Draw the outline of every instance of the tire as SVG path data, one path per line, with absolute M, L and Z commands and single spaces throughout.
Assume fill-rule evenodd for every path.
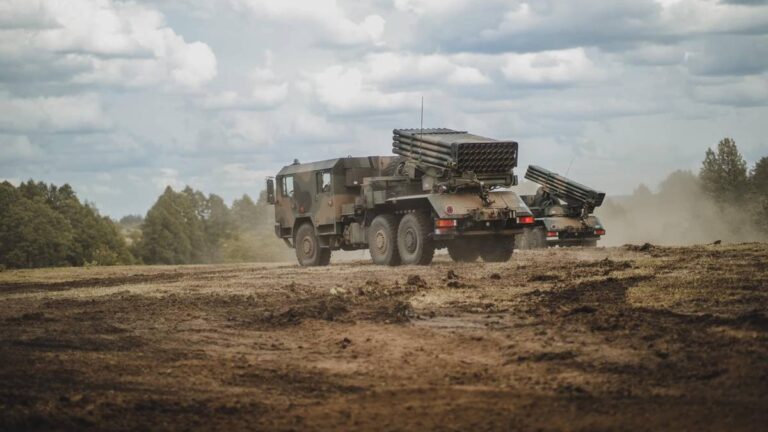
M 484 262 L 505 262 L 509 260 L 513 253 L 514 247 L 514 240 L 512 239 L 502 237 L 501 238 L 497 238 L 488 241 L 483 244 L 480 250 L 480 254 Z
M 447 243 L 448 253 L 454 262 L 474 262 L 479 258 L 480 254 L 478 250 L 476 242 L 468 240 L 455 240 Z
M 319 266 L 326 266 L 330 264 L 332 250 L 329 248 L 321 248 L 320 251 L 321 251 L 320 262 Z
M 531 230 L 529 234 L 530 235 L 529 242 L 531 249 L 538 248 L 546 248 L 547 246 L 546 232 L 544 228 L 539 226 Z
M 298 262 L 302 266 L 318 266 L 327 265 L 330 260 L 330 249 L 322 248 L 313 226 L 309 223 L 304 223 L 299 228 L 296 233 L 294 241 L 294 246 Z
M 429 265 L 432 261 L 435 250 L 432 231 L 432 222 L 429 216 L 425 213 L 416 212 L 406 214 L 400 221 L 397 233 L 397 245 L 402 264 L 413 265 Z
M 368 241 L 370 254 L 374 264 L 394 266 L 399 265 L 401 261 L 397 246 L 397 232 L 398 220 L 396 216 L 391 214 L 383 214 L 374 218 L 368 230 Z

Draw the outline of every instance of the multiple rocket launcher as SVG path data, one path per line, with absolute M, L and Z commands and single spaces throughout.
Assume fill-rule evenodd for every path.
M 473 172 L 479 178 L 509 174 L 517 165 L 518 143 L 513 141 L 499 141 L 471 134 L 465 131 L 458 131 L 442 128 L 432 129 L 393 129 L 393 153 L 410 159 L 422 164 L 457 173 Z M 589 212 L 602 205 L 605 194 L 585 186 L 538 166 L 530 165 L 524 177 L 541 185 L 551 195 L 564 200 L 570 205 L 583 207 Z
M 541 185 L 548 194 L 563 200 L 571 206 L 585 207 L 587 213 L 591 213 L 594 209 L 602 204 L 606 193 L 597 191 L 546 169 L 534 165 L 530 165 L 525 175 L 525 178 Z

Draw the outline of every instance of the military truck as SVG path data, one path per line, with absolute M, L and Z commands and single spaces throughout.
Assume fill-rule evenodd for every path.
M 557 246 L 575 246 L 594 247 L 601 236 L 605 235 L 605 228 L 597 217 L 591 213 L 602 204 L 606 195 L 541 167 L 530 165 L 524 177 L 540 185 L 535 195 L 522 195 L 521 197 L 533 213 L 536 219 L 535 225 L 525 228 L 523 235 L 516 237 L 516 246 L 521 249 L 527 249 Z
M 304 266 L 320 266 L 329 264 L 332 251 L 368 249 L 374 263 L 381 265 L 430 264 L 436 249 L 446 248 L 455 261 L 476 261 L 479 257 L 488 262 L 507 261 L 513 253 L 515 235 L 522 233 L 523 227 L 534 222 L 532 213 L 518 195 L 510 191 L 497 189 L 514 185 L 518 181 L 512 170 L 517 166 L 518 143 L 513 141 L 500 141 L 450 129 L 395 129 L 393 133 L 393 156 L 345 157 L 309 163 L 296 162 L 281 169 L 275 177 L 267 180 L 268 201 L 275 207 L 275 234 L 296 251 L 298 262 Z

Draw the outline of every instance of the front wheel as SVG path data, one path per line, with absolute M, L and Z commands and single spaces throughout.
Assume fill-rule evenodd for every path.
M 418 213 L 408 213 L 402 218 L 399 224 L 397 236 L 398 240 L 397 243 L 399 254 L 403 264 L 420 265 L 427 265 L 431 263 L 434 255 L 435 248 L 432 236 L 432 222 L 428 214 L 416 212 Z
M 294 245 L 298 262 L 302 266 L 321 266 L 328 265 L 331 253 L 330 249 L 320 247 L 320 242 L 311 223 L 304 223 L 298 229 L 295 236 Z
M 506 262 L 511 258 L 514 248 L 514 239 L 502 237 L 484 242 L 479 252 L 484 262 Z

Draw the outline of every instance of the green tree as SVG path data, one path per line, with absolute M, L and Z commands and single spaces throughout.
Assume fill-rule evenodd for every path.
M 697 176 L 690 171 L 676 170 L 659 184 L 659 194 L 662 199 L 680 199 L 697 197 L 701 192 L 701 183 Z
M 739 151 L 734 140 L 730 138 L 725 138 L 718 143 L 716 152 L 711 149 L 707 149 L 699 176 L 704 191 L 712 197 L 720 201 L 732 202 L 739 202 L 747 194 L 747 165 Z
M 48 206 L 42 194 L 30 194 L 30 199 L 7 182 L 0 184 L 0 264 L 10 267 L 19 268 L 28 268 L 65 265 L 72 246 L 72 228 L 64 217 L 58 214 Z
M 221 197 L 212 194 L 204 201 L 205 209 L 203 216 L 203 221 L 205 233 L 205 238 L 209 251 L 209 260 L 216 261 L 221 261 L 220 246 L 222 242 L 234 235 L 234 229 L 232 217 L 229 209 L 226 205 Z
M 182 264 L 192 262 L 192 245 L 189 238 L 183 213 L 178 204 L 179 198 L 169 185 L 148 212 L 142 226 L 142 237 L 136 248 L 143 261 L 148 264 Z
M 2 225 L 2 255 L 0 263 L 13 267 L 37 267 L 41 266 L 99 264 L 105 265 L 130 263 L 134 260 L 111 218 L 99 216 L 97 209 L 92 205 L 80 202 L 72 188 L 66 184 L 60 187 L 30 180 L 15 188 L 9 183 L 3 183 L 1 189 L 0 221 Z
M 241 198 L 234 201 L 232 207 L 232 214 L 233 220 L 237 227 L 242 230 L 257 230 L 264 222 L 261 220 L 262 212 L 258 205 L 245 193 Z
M 760 158 L 751 171 L 749 179 L 751 190 L 760 197 L 768 198 L 768 156 Z

